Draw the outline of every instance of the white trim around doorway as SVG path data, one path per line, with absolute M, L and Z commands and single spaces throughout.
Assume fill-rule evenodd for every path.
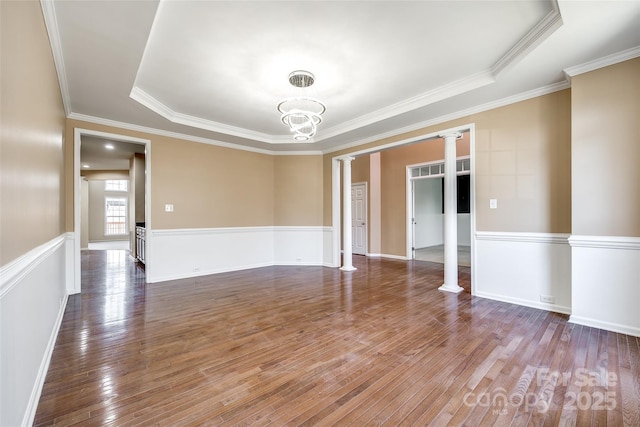
M 475 124 L 472 123 L 428 133 L 386 144 L 374 147 L 342 154 L 332 158 L 332 208 L 333 252 L 331 265 L 338 267 L 340 263 L 340 238 L 341 234 L 340 213 L 341 204 L 340 179 L 340 168 L 339 159 L 348 156 L 355 157 L 409 144 L 425 140 L 438 138 L 443 134 L 454 132 L 470 132 L 470 152 L 469 150 L 471 183 L 470 182 L 471 224 L 471 293 L 475 295 L 476 272 L 475 274 L 476 256 L 475 251 L 476 245 L 475 241 L 476 227 L 475 205 L 476 201 L 475 194 Z M 406 237 L 407 247 L 404 259 L 411 259 L 411 236 Z M 410 203 L 410 187 L 408 190 L 407 203 Z M 410 206 L 406 211 L 410 222 Z M 411 233 L 410 227 L 406 233 Z M 404 257 L 398 256 L 399 260 Z
M 81 225 L 81 177 L 80 173 L 81 169 L 80 158 L 81 139 L 83 135 L 92 136 L 119 141 L 145 145 L 145 225 L 147 229 L 151 229 L 151 140 L 124 135 L 80 128 L 74 128 L 74 135 L 73 172 L 74 216 L 73 253 L 73 265 L 71 270 L 73 275 L 67 275 L 68 290 L 69 294 L 81 293 L 81 241 L 80 237 Z M 152 264 L 148 259 L 152 259 L 150 239 L 147 238 L 145 251 L 146 261 L 145 269 L 148 276 L 152 270 Z

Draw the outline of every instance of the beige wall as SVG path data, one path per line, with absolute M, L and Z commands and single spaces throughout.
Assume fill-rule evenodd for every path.
M 352 149 L 325 155 L 325 177 L 330 170 L 331 158 L 367 148 L 374 149 L 378 146 L 471 123 L 475 123 L 476 135 L 475 159 L 476 163 L 476 222 L 478 231 L 570 233 L 571 229 L 571 97 L 569 89 L 506 106 L 365 145 Z M 405 236 L 406 208 L 404 171 L 389 176 L 390 171 L 403 169 L 403 165 L 422 162 L 404 148 L 393 148 L 382 153 L 382 254 L 405 255 Z M 331 184 L 325 186 L 325 203 L 323 215 L 325 225 L 331 225 Z M 498 199 L 498 209 L 489 210 L 489 199 Z M 432 150 L 442 150 L 439 156 L 433 154 L 433 158 L 443 158 L 442 143 Z M 458 144 L 458 154 L 462 156 L 463 151 Z
M 442 139 L 435 139 L 386 150 L 381 152 L 381 234 L 382 254 L 405 255 L 406 251 L 406 166 L 409 165 L 444 160 L 444 143 Z M 464 138 L 458 142 L 456 148 L 457 156 L 464 156 L 469 155 L 469 137 L 467 132 Z
M 64 232 L 64 218 L 65 214 L 63 176 L 64 112 L 56 72 L 39 2 L 3 2 L 1 2 L 1 97 L 0 195 L 2 207 L 0 211 L 0 265 L 4 265 L 32 249 L 51 240 Z
M 323 180 L 322 156 L 316 155 L 314 156 L 274 156 L 274 185 L 275 197 L 274 206 L 275 212 L 274 225 L 279 226 L 322 226 Z
M 578 235 L 617 236 L 640 237 L 640 58 L 632 60 L 577 76 L 572 79 L 572 179 L 573 183 L 572 202 L 572 233 Z
M 352 169 L 352 183 L 369 182 L 370 166 L 369 155 L 364 155 L 357 157 L 353 160 L 351 165 Z
M 67 137 L 72 141 L 75 127 L 151 140 L 150 156 L 151 180 L 151 225 L 153 229 L 202 228 L 286 225 L 322 225 L 323 181 L 322 156 L 275 156 L 227 148 L 74 120 L 67 120 Z M 73 231 L 73 146 L 66 150 L 68 163 L 66 184 L 68 191 L 67 203 L 70 207 L 66 219 L 67 230 Z M 164 209 L 165 204 L 174 204 L 174 212 L 168 214 Z
M 251 226 L 265 226 L 273 224 L 273 207 L 274 199 L 273 180 L 274 174 L 272 157 L 267 155 L 225 148 L 194 142 L 162 137 L 153 136 L 151 146 L 151 223 L 153 229 L 201 228 Z M 165 204 L 174 204 L 174 212 L 167 213 L 164 209 Z
M 135 223 L 141 223 L 145 221 L 145 154 L 137 153 L 131 158 L 130 165 L 130 171 L 133 200 L 132 206 L 133 208 L 133 219 Z

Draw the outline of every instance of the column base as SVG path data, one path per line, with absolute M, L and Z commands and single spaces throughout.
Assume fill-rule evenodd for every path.
M 353 271 L 357 270 L 357 268 L 352 266 L 344 266 L 340 267 L 340 270 L 345 271 Z
M 454 286 L 456 287 L 452 287 L 445 285 L 447 284 L 444 284 L 438 288 L 439 291 L 443 291 L 455 293 L 457 294 L 463 291 L 465 289 L 461 287 L 456 285 Z

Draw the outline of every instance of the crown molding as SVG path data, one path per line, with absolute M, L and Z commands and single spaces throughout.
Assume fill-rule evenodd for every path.
M 487 85 L 496 82 L 489 69 L 478 73 L 474 74 L 436 88 L 432 90 L 399 102 L 343 123 L 323 131 L 321 137 L 316 139 L 318 142 L 333 137 L 361 128 L 366 126 L 434 103 Z
M 174 132 L 167 131 L 149 127 L 92 116 L 76 113 L 72 113 L 67 116 L 69 119 L 78 120 L 86 122 L 140 132 L 180 139 L 217 146 L 264 154 L 272 154 L 272 151 L 236 144 L 205 138 Z
M 570 67 L 565 69 L 564 72 L 569 78 L 585 73 L 609 66 L 639 57 L 640 57 L 640 45 L 632 48 L 600 58 L 578 65 Z
M 146 133 L 211 145 L 245 151 L 270 155 L 323 155 L 322 151 L 318 150 L 300 151 L 277 151 L 269 150 L 221 141 L 174 132 L 123 122 L 92 116 L 75 113 L 71 113 L 66 117 L 70 119 L 82 121 L 90 123 Z
M 509 69 L 515 65 L 529 53 L 544 41 L 559 28 L 563 25 L 563 23 L 557 0 L 550 1 L 552 9 L 540 22 L 521 39 L 499 60 L 495 63 L 491 70 L 494 77 L 496 77 Z
M 475 114 L 563 90 L 570 87 L 570 81 L 563 81 L 488 103 L 438 117 L 374 136 L 323 150 L 285 151 L 269 150 L 231 143 L 148 127 L 91 116 L 76 113 L 72 113 L 66 116 L 70 119 L 79 120 L 91 123 L 175 138 L 201 143 L 263 154 L 284 156 L 289 155 L 323 155 L 351 148 L 418 130 L 424 128 Z
M 351 148 L 407 133 L 449 121 L 505 106 L 552 93 L 569 88 L 571 83 L 567 80 L 556 83 L 501 99 L 483 104 L 453 113 L 441 116 L 387 132 L 375 135 L 371 137 L 340 145 L 329 149 L 323 150 L 323 154 L 327 154 Z
M 54 65 L 56 69 L 64 109 L 67 116 L 71 113 L 71 102 L 69 93 L 69 89 L 61 42 L 59 29 L 53 0 L 41 0 L 40 2 L 47 32 L 49 37 L 52 54 L 54 61 Z
M 314 142 L 318 143 L 328 139 L 419 108 L 495 83 L 497 76 L 513 66 L 547 38 L 563 24 L 558 5 L 556 0 L 549 1 L 553 9 L 490 68 L 442 85 L 426 92 L 422 93 L 324 130 L 314 138 Z M 292 142 L 290 136 L 271 135 L 225 124 L 177 112 L 173 110 L 134 84 L 130 97 L 160 115 L 173 122 L 211 131 L 273 144 L 284 144 Z
M 172 122 L 211 131 L 243 138 L 256 140 L 261 142 L 274 143 L 274 138 L 270 135 L 254 131 L 209 120 L 202 118 L 181 113 L 173 110 L 140 88 L 134 85 L 130 94 L 130 98 Z

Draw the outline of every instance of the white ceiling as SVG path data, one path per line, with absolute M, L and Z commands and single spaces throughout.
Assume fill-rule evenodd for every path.
M 260 151 L 332 151 L 339 147 L 361 143 L 483 109 L 569 87 L 565 70 L 570 75 L 640 55 L 640 1 L 369 1 L 93 1 L 43 0 L 43 8 L 59 73 L 65 106 L 70 117 L 138 129 L 151 128 L 164 133 L 185 135 L 191 139 L 237 145 Z M 280 119 L 276 104 L 295 93 L 287 78 L 289 73 L 300 68 L 314 73 L 317 81 L 309 90 L 328 107 L 313 143 L 295 143 Z
M 83 135 L 81 141 L 81 150 L 80 155 L 81 167 L 87 170 L 129 170 L 130 166 L 130 159 L 134 153 L 145 153 L 145 145 L 96 137 L 92 136 Z M 113 148 L 107 148 L 109 146 Z

